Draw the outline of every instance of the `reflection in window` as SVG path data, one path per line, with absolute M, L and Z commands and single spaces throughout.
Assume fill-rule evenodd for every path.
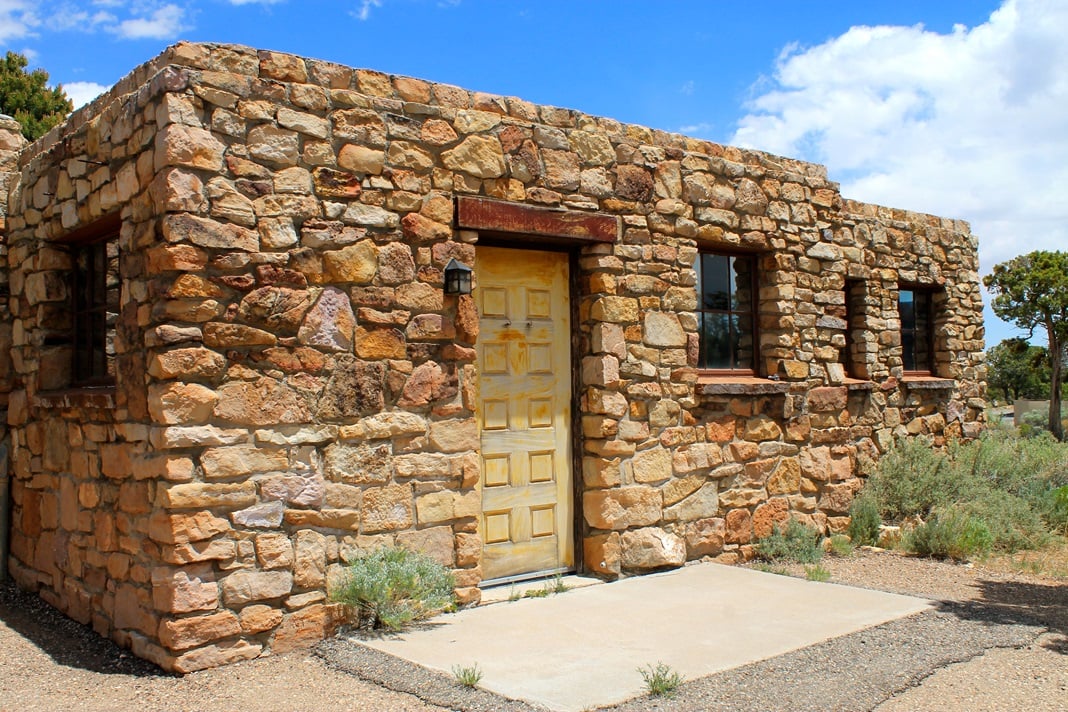
M 754 309 L 755 257 L 701 253 L 696 260 L 698 304 L 697 314 L 700 343 L 698 367 L 704 369 L 743 371 L 753 372 L 755 349 Z
M 901 339 L 903 354 L 903 367 L 906 372 L 916 372 L 933 373 L 933 340 L 932 295 L 930 291 L 912 288 L 901 288 L 899 292 L 899 313 L 901 324 Z

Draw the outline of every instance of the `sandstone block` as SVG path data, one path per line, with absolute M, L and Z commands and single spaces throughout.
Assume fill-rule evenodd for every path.
M 649 486 L 639 485 L 605 490 L 594 490 L 585 492 L 583 496 L 583 512 L 588 525 L 597 529 L 620 530 L 635 526 L 654 524 L 661 519 L 661 500 L 659 491 Z
M 149 412 L 155 422 L 166 424 L 201 424 L 207 422 L 218 399 L 214 391 L 199 384 L 175 383 L 153 384 L 148 389 L 148 402 Z
M 184 213 L 165 215 L 162 223 L 164 239 L 170 243 L 187 242 L 200 247 L 212 249 L 227 249 L 248 252 L 256 252 L 259 248 L 258 232 L 235 224 L 225 223 Z
M 214 351 L 197 347 L 175 349 L 154 355 L 150 361 L 148 370 L 151 376 L 162 379 L 212 380 L 223 374 L 226 365 L 224 356 Z
M 316 604 L 289 614 L 277 628 L 271 643 L 272 652 L 278 654 L 312 646 L 331 635 L 341 621 L 340 610 L 336 605 Z
M 776 469 L 768 478 L 766 486 L 769 496 L 789 494 L 795 494 L 800 491 L 801 479 L 801 469 L 798 460 L 791 458 L 783 458 Z
M 624 532 L 621 537 L 622 556 L 621 561 L 622 568 L 626 570 L 646 570 L 667 567 L 675 567 L 683 565 L 686 559 L 686 545 L 683 539 L 656 527 L 648 527 Z
M 268 605 L 260 604 L 248 605 L 241 610 L 239 619 L 242 632 L 246 634 L 251 635 L 275 628 L 282 621 L 283 613 L 279 610 Z
M 309 310 L 298 332 L 298 340 L 302 343 L 325 351 L 336 352 L 352 351 L 355 328 L 355 317 L 352 310 L 351 302 L 347 294 L 333 287 L 329 287 L 322 292 L 314 306 Z
M 382 172 L 385 162 L 385 152 L 364 146 L 345 144 L 338 155 L 338 164 L 342 169 L 368 175 L 378 175 Z
M 221 611 L 214 614 L 190 617 L 174 620 L 164 620 L 159 627 L 159 639 L 164 646 L 173 651 L 180 651 L 239 634 L 242 630 L 237 616 L 230 611 Z
M 670 451 L 660 446 L 637 452 L 632 460 L 633 475 L 636 482 L 643 483 L 652 483 L 662 481 L 672 477 L 672 459 Z
M 284 451 L 247 445 L 231 446 L 206 449 L 202 454 L 200 460 L 205 476 L 210 479 L 234 478 L 256 473 L 284 470 L 288 468 L 288 457 Z
M 258 563 L 264 569 L 288 569 L 292 567 L 294 559 L 293 545 L 288 535 L 281 533 L 261 533 L 255 537 L 255 551 Z
M 447 453 L 470 451 L 478 450 L 480 446 L 480 435 L 477 423 L 474 419 L 431 421 L 429 428 L 429 440 L 432 447 L 437 451 Z
M 213 568 L 210 564 L 198 564 L 184 567 L 157 567 L 152 570 L 151 575 L 153 604 L 157 611 L 172 613 L 185 613 L 203 610 L 212 610 L 218 607 L 218 589 Z
M 180 513 L 170 514 L 156 510 L 149 519 L 148 533 L 151 539 L 166 544 L 181 544 L 209 539 L 219 534 L 231 531 L 230 524 L 223 518 L 217 517 L 209 512 L 199 512 L 188 514 Z
M 724 518 L 707 518 L 692 522 L 685 528 L 685 538 L 688 558 L 693 559 L 705 556 L 715 556 L 722 552 L 726 536 L 726 527 Z
M 305 472 L 295 472 L 265 477 L 260 480 L 260 491 L 263 499 L 280 501 L 288 505 L 300 507 L 321 507 L 325 498 L 325 479 L 318 471 L 307 471 Z
M 668 312 L 649 311 L 645 315 L 643 327 L 643 340 L 646 345 L 659 347 L 684 347 L 687 343 L 686 335 L 676 314 Z
M 220 583 L 223 599 L 227 607 L 238 608 L 252 602 L 275 599 L 289 595 L 293 585 L 293 575 L 287 571 L 255 571 L 241 570 L 227 575 Z
M 592 572 L 610 576 L 618 576 L 621 570 L 622 554 L 621 540 L 618 531 L 605 534 L 585 537 L 583 541 L 584 553 L 584 561 L 586 565 Z
M 503 176 L 506 170 L 506 166 L 501 145 L 496 137 L 475 135 L 467 138 L 454 148 L 443 152 L 441 158 L 445 166 L 451 170 L 471 175 L 480 178 L 495 178 Z
M 211 484 L 195 483 L 176 484 L 158 488 L 156 500 L 157 505 L 169 509 L 211 508 L 211 507 L 238 508 L 249 506 L 256 501 L 256 486 L 254 482 L 235 484 L 215 483 Z
M 327 539 L 321 534 L 311 530 L 301 530 L 294 534 L 294 550 L 293 583 L 297 588 L 320 588 L 325 586 L 326 580 L 327 552 Z
M 781 527 L 789 518 L 789 508 L 787 500 L 783 498 L 772 498 L 755 509 L 752 516 L 753 536 L 757 540 L 771 535 L 775 526 Z
M 412 489 L 410 485 L 394 484 L 381 487 L 368 488 L 364 493 L 362 516 L 362 531 L 369 533 L 406 529 L 412 525 L 413 517 Z
M 457 564 L 457 554 L 454 544 L 454 536 L 451 526 L 437 526 L 398 534 L 397 539 L 398 545 L 414 551 L 423 553 L 445 566 L 452 567 Z M 475 563 L 468 552 L 466 558 L 469 564 Z
M 335 251 L 330 251 L 323 253 L 323 269 L 328 279 L 333 282 L 342 283 L 369 284 L 375 275 L 377 268 L 377 253 L 373 243 L 368 239 Z
M 205 345 L 212 348 L 235 348 L 263 346 L 271 346 L 277 343 L 277 337 L 268 331 L 244 325 L 220 322 L 210 322 L 204 325 L 203 336 Z
M 663 515 L 664 521 L 680 521 L 684 522 L 715 517 L 719 510 L 718 486 L 716 482 L 708 482 L 694 493 L 672 506 L 665 509 Z
M 305 423 L 311 420 L 306 401 L 292 389 L 272 378 L 261 378 L 254 382 L 232 381 L 224 384 L 217 389 L 218 401 L 214 411 L 215 417 L 224 422 L 245 425 L 269 425 L 281 423 Z
M 779 439 L 782 435 L 782 431 L 779 425 L 771 418 L 765 415 L 760 415 L 746 420 L 744 438 L 749 441 L 756 442 Z
M 255 644 L 240 640 L 225 642 L 191 650 L 175 658 L 171 664 L 171 669 L 181 674 L 212 668 L 258 657 L 264 648 L 261 644 Z
M 183 167 L 218 172 L 222 170 L 225 145 L 215 138 L 210 131 L 196 127 L 177 124 L 169 124 L 157 132 L 155 140 L 155 171 L 158 172 L 168 166 Z
M 726 543 L 737 544 L 746 544 L 750 542 L 752 535 L 752 519 L 748 510 L 742 509 L 735 509 L 728 512 L 725 518 L 725 529 L 726 527 L 725 539 Z

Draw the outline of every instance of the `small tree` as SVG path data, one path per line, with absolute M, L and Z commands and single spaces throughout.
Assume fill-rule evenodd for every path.
M 992 304 L 995 313 L 1001 318 L 1029 331 L 1032 337 L 1037 329 L 1045 330 L 1051 362 L 1049 429 L 1060 440 L 1065 440 L 1060 414 L 1066 350 L 1068 346 L 1068 252 L 1035 251 L 995 266 L 992 273 L 984 278 L 984 283 L 995 295 Z
M 1000 391 L 1009 403 L 1021 398 L 1030 399 L 1044 398 L 1049 392 L 1050 382 L 1050 364 L 1048 352 L 1044 347 L 1029 344 L 1025 338 L 1011 338 L 1004 340 L 987 351 L 988 383 L 992 391 Z
M 10 115 L 21 125 L 23 135 L 30 141 L 37 139 L 65 118 L 74 106 L 61 87 L 49 88 L 47 84 L 49 76 L 47 72 L 39 68 L 27 73 L 28 59 L 23 55 L 9 50 L 0 64 L 0 112 Z

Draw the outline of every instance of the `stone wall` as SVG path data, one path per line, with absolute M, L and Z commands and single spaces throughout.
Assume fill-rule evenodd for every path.
M 7 211 L 13 380 L 9 406 L 13 479 L 12 575 L 55 606 L 170 670 L 189 671 L 309 644 L 332 631 L 338 612 L 325 598 L 328 579 L 362 550 L 393 543 L 424 550 L 455 570 L 461 601 L 478 601 L 481 575 L 479 430 L 476 419 L 478 314 L 470 297 L 442 296 L 442 270 L 451 257 L 472 265 L 481 233 L 456 217 L 456 202 L 490 198 L 550 223 L 607 215 L 619 225 L 615 239 L 566 241 L 574 257 L 577 481 L 582 568 L 611 577 L 710 556 L 735 560 L 774 523 L 792 515 L 839 532 L 868 465 L 901 435 L 975 436 L 983 418 L 982 326 L 975 241 L 961 222 L 847 202 L 820 166 L 714 144 L 524 101 L 237 46 L 182 44 L 172 47 L 24 152 Z M 121 299 L 115 338 L 116 389 L 66 390 L 70 346 L 63 346 L 71 263 L 61 239 L 118 214 Z M 759 377 L 726 379 L 697 371 L 694 258 L 707 245 L 759 255 Z M 896 290 L 906 282 L 940 289 L 936 377 L 909 380 L 902 373 Z M 855 328 L 846 322 L 846 279 L 861 281 Z M 841 362 L 849 350 L 853 379 Z

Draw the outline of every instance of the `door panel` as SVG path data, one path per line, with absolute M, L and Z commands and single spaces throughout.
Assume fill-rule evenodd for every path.
M 479 247 L 477 253 L 478 286 L 475 293 L 481 316 L 478 344 L 478 364 L 480 376 L 479 421 L 481 425 L 483 573 L 487 580 L 570 568 L 574 562 L 571 481 L 570 419 L 571 397 L 570 319 L 568 295 L 568 258 L 561 253 Z

